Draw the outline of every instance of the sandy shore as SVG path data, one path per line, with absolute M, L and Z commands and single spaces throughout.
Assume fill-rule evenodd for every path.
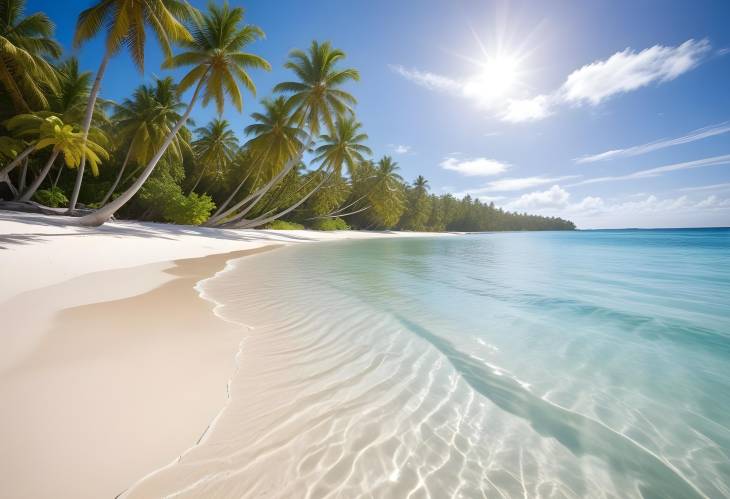
M 235 356 L 245 331 L 213 315 L 211 304 L 199 297 L 194 284 L 223 270 L 229 260 L 281 245 L 340 239 L 383 237 L 395 234 L 347 232 L 319 233 L 304 231 L 232 231 L 166 225 L 116 222 L 94 229 L 63 226 L 51 217 L 0 212 L 0 316 L 4 322 L 0 342 L 0 438 L 4 444 L 0 460 L 0 496 L 17 498 L 60 497 L 91 498 L 114 497 L 145 474 L 174 460 L 197 440 L 225 403 L 227 384 L 235 367 Z

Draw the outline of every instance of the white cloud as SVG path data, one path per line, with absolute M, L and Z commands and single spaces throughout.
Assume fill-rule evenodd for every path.
M 598 177 L 588 179 L 569 185 L 572 186 L 617 181 L 656 177 L 668 172 L 688 169 L 692 169 L 711 166 L 720 166 L 730 164 L 730 154 L 677 163 L 649 169 L 642 170 L 626 175 Z
M 545 118 L 551 114 L 549 97 L 544 95 L 539 95 L 531 99 L 513 100 L 509 101 L 506 108 L 501 115 L 500 118 L 505 121 L 514 123 L 521 122 L 537 121 Z
M 533 96 L 518 96 L 512 87 L 506 92 L 492 94 L 484 91 L 484 75 L 476 75 L 469 78 L 453 78 L 426 71 L 406 68 L 400 65 L 389 65 L 391 70 L 409 80 L 432 91 L 438 91 L 470 100 L 500 120 L 513 123 L 535 121 L 549 117 L 560 103 L 597 105 L 614 95 L 632 91 L 654 83 L 660 83 L 672 80 L 697 66 L 712 48 L 706 39 L 698 40 L 690 39 L 676 47 L 656 45 L 638 52 L 628 48 L 609 57 L 583 66 L 569 74 L 562 86 L 552 93 Z
M 722 123 L 701 128 L 693 131 L 683 136 L 669 139 L 664 139 L 644 144 L 621 149 L 616 149 L 593 155 L 585 156 L 575 159 L 575 163 L 586 163 L 609 160 L 624 157 L 631 157 L 641 155 L 658 150 L 678 145 L 685 144 L 730 132 L 730 122 Z
M 542 208 L 561 208 L 567 206 L 570 194 L 558 185 L 554 185 L 546 191 L 540 191 L 524 194 L 514 201 L 507 205 L 508 209 L 521 211 Z
M 466 176 L 492 176 L 502 173 L 507 170 L 510 166 L 509 164 L 495 160 L 481 157 L 469 159 L 458 159 L 452 156 L 444 159 L 440 164 L 441 167 L 447 170 L 455 171 Z
M 695 67 L 711 48 L 707 40 L 696 41 L 691 39 L 676 47 L 667 47 L 658 45 L 636 52 L 629 49 L 616 53 L 607 59 L 586 65 L 571 73 L 561 88 L 561 95 L 566 101 L 574 103 L 587 103 L 595 105 L 616 94 L 632 91 L 656 82 L 658 83 L 672 80 Z
M 609 202 L 599 197 L 587 196 L 573 203 L 570 193 L 557 184 L 547 190 L 528 193 L 513 199 L 503 205 L 505 209 L 521 211 L 549 216 L 558 216 L 573 220 L 580 227 L 662 227 L 725 225 L 727 217 L 730 212 L 730 198 L 723 199 L 714 194 L 697 200 L 685 195 L 674 197 L 661 198 L 656 195 L 643 193 L 638 200 L 635 196 L 629 196 L 625 200 Z
M 412 151 L 412 147 L 410 145 L 398 144 L 390 144 L 389 146 L 393 151 L 396 154 L 407 154 Z

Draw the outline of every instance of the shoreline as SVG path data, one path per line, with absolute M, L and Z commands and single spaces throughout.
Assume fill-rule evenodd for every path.
M 5 283 L 0 293 L 0 310 L 7 326 L 0 340 L 0 399 L 9 410 L 0 415 L 0 436 L 6 444 L 0 466 L 3 493 L 15 497 L 56 497 L 60 492 L 75 497 L 112 497 L 123 494 L 146 476 L 166 467 L 199 442 L 227 405 L 228 388 L 246 330 L 215 313 L 216 302 L 204 296 L 200 284 L 226 270 L 233 260 L 281 246 L 310 242 L 397 237 L 397 233 L 278 231 L 239 231 L 121 222 L 93 230 L 57 225 L 52 217 L 0 213 L 0 257 Z M 432 236 L 410 232 L 403 237 Z
M 0 398 L 10 410 L 0 416 L 5 452 L 1 464 L 5 492 L 13 497 L 52 497 L 59 491 L 74 497 L 114 497 L 150 471 L 173 461 L 201 436 L 225 405 L 228 384 L 236 368 L 235 358 L 245 331 L 212 312 L 216 304 L 201 297 L 196 284 L 225 270 L 228 261 L 277 248 L 271 244 L 259 248 L 171 262 L 171 268 L 145 265 L 120 272 L 103 272 L 93 275 L 97 282 L 109 277 L 132 280 L 152 271 L 172 275 L 171 280 L 136 296 L 67 308 L 53 315 L 51 327 L 24 360 L 5 371 L 0 379 Z M 43 481 L 33 480 L 38 472 L 45 477 Z

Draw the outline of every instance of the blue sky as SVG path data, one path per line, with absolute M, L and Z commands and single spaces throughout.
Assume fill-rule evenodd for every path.
M 348 53 L 347 63 L 361 71 L 362 81 L 349 87 L 359 100 L 357 110 L 376 156 L 393 155 L 408 181 L 423 173 L 435 193 L 470 194 L 510 209 L 571 218 L 582 228 L 620 227 L 730 226 L 730 29 L 730 3 L 725 0 L 647 1 L 488 1 L 484 0 L 254 1 L 230 1 L 247 9 L 247 22 L 261 26 L 268 36 L 249 49 L 271 61 L 271 73 L 253 72 L 259 97 L 267 96 L 275 83 L 291 78 L 282 66 L 290 49 L 306 47 L 313 39 L 328 40 Z M 104 97 L 120 101 L 139 84 L 169 73 L 160 69 L 162 57 L 155 42 L 148 43 L 145 75 L 137 73 L 124 52 L 113 60 L 101 89 Z M 57 38 L 68 48 L 78 12 L 93 2 L 85 0 L 62 1 L 28 0 L 27 12 L 43 10 L 57 23 Z M 78 52 L 83 68 L 95 71 L 101 57 L 102 39 L 91 42 Z M 249 95 L 242 115 L 228 110 L 225 115 L 240 136 L 258 102 Z M 214 116 L 214 109 L 197 109 L 193 115 L 199 125 Z

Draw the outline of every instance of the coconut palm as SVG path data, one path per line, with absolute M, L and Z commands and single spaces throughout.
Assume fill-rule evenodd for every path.
M 430 188 L 429 183 L 427 179 L 420 174 L 415 180 L 413 184 L 413 187 L 416 192 L 422 195 L 426 193 Z
M 198 15 L 186 0 L 98 0 L 96 4 L 80 13 L 78 18 L 73 43 L 76 48 L 94 37 L 103 29 L 106 33 L 105 51 L 90 93 L 82 126 L 82 134 L 87 137 L 104 73 L 111 57 L 126 46 L 136 66 L 142 71 L 144 67 L 144 53 L 146 37 L 146 29 L 150 27 L 159 41 L 165 55 L 168 59 L 172 54 L 171 43 L 192 40 L 192 37 L 181 21 Z M 70 212 L 75 209 L 85 168 L 85 159 L 82 157 L 69 205 Z
M 375 219 L 374 221 L 387 227 L 395 225 L 398 221 L 404 210 L 403 188 L 403 178 L 396 172 L 400 169 L 390 156 L 384 156 L 376 165 L 372 182 L 372 186 L 368 195 L 369 202 L 372 207 L 371 213 Z
M 338 49 L 333 49 L 329 42 L 320 43 L 314 40 L 307 51 L 295 50 L 290 53 L 290 59 L 284 66 L 296 74 L 298 81 L 283 82 L 276 85 L 273 91 L 289 95 L 289 99 L 295 107 L 299 122 L 306 126 L 313 138 L 319 135 L 322 123 L 326 126 L 330 132 L 334 131 L 334 125 L 336 118 L 352 112 L 352 108 L 356 103 L 356 99 L 350 94 L 340 88 L 344 83 L 360 80 L 358 71 L 350 68 L 342 69 L 337 68 L 337 64 L 345 57 L 345 53 Z
M 58 90 L 48 95 L 48 110 L 58 116 L 66 123 L 82 123 L 91 86 L 91 72 L 86 71 L 80 72 L 78 61 L 74 56 L 62 62 L 56 67 L 58 75 Z M 105 110 L 108 104 L 105 100 L 102 106 L 96 106 L 92 118 L 92 123 L 100 124 L 108 121 Z
M 341 69 L 337 66 L 345 57 L 345 53 L 338 49 L 333 49 L 329 42 L 320 43 L 314 40 L 307 52 L 295 50 L 290 53 L 290 59 L 284 66 L 296 74 L 298 80 L 281 83 L 275 86 L 274 91 L 288 95 L 288 101 L 294 113 L 295 121 L 301 128 L 305 128 L 309 134 L 308 144 L 300 149 L 295 156 L 291 157 L 275 177 L 254 194 L 254 199 L 259 200 L 280 180 L 286 176 L 294 167 L 300 163 L 304 152 L 310 148 L 324 125 L 330 133 L 334 133 L 334 123 L 339 117 L 353 113 L 352 107 L 356 102 L 356 98 L 340 88 L 346 83 L 359 80 L 359 73 L 352 68 Z M 277 214 L 269 216 L 261 216 L 253 220 L 242 220 L 243 215 L 238 214 L 226 223 L 230 225 L 243 228 L 263 225 L 288 213 L 300 205 L 328 180 L 326 174 L 313 190 L 287 209 Z M 257 200 L 244 211 L 251 210 Z
M 29 112 L 33 109 L 47 107 L 47 86 L 55 86 L 57 79 L 54 69 L 45 58 L 58 58 L 62 51 L 60 45 L 52 39 L 54 25 L 44 13 L 35 13 L 24 18 L 25 0 L 2 0 L 0 4 L 0 83 L 10 97 L 16 112 Z
M 8 121 L 6 125 L 11 130 L 18 128 L 20 136 L 38 133 L 38 139 L 35 143 L 34 150 L 40 150 L 51 147 L 51 153 L 45 165 L 28 188 L 20 197 L 19 201 L 29 201 L 35 193 L 47 175 L 59 155 L 63 155 L 65 165 L 70 168 L 75 168 L 79 166 L 83 156 L 88 156 L 91 170 L 95 177 L 99 172 L 98 167 L 102 158 L 107 160 L 108 154 L 102 146 L 93 139 L 103 141 L 103 135 L 92 132 L 85 142 L 82 133 L 75 130 L 71 124 L 64 124 L 59 117 L 51 115 L 39 121 L 37 116 L 31 115 L 19 115 Z M 37 123 L 37 131 L 34 129 Z
M 201 172 L 192 188 L 190 192 L 196 191 L 195 190 L 208 169 L 211 167 L 216 168 L 215 175 L 218 178 L 222 177 L 226 169 L 231 162 L 239 146 L 238 141 L 227 120 L 216 118 L 204 127 L 199 128 L 194 131 L 199 137 L 192 145 L 196 157 L 202 164 Z
M 24 135 L 37 140 L 32 131 L 34 126 L 36 130 L 44 118 L 51 116 L 57 116 L 66 124 L 77 124 L 81 121 L 85 108 L 86 100 L 88 96 L 90 83 L 90 73 L 79 71 L 78 62 L 75 58 L 71 58 L 57 65 L 57 87 L 48 97 L 46 110 L 37 112 L 33 115 L 26 114 L 18 122 L 16 126 L 16 132 L 26 126 L 31 126 L 31 132 Z M 0 171 L 0 182 L 6 182 L 13 192 L 14 188 L 9 178 L 9 173 L 15 168 L 35 150 L 35 143 L 31 142 L 23 147 L 9 164 Z M 103 107 L 97 105 L 94 116 L 94 122 L 107 122 Z
M 228 95 L 236 108 L 242 109 L 242 97 L 238 84 L 243 84 L 250 92 L 255 93 L 255 87 L 246 69 L 251 68 L 270 69 L 269 63 L 259 56 L 241 51 L 247 45 L 263 36 L 262 29 L 252 25 L 242 25 L 244 14 L 243 8 L 231 8 L 227 3 L 221 6 L 210 3 L 206 14 L 195 20 L 193 40 L 182 43 L 187 51 L 177 55 L 167 61 L 166 66 L 172 68 L 192 66 L 191 70 L 183 77 L 178 86 L 178 90 L 182 92 L 189 88 L 194 87 L 193 95 L 183 115 L 167 136 L 132 186 L 114 200 L 95 212 L 80 219 L 80 223 L 87 225 L 101 225 L 135 195 L 142 186 L 186 122 L 202 92 L 204 105 L 213 99 L 219 111 L 223 110 L 224 96 Z
M 127 151 L 121 166 L 112 184 L 99 205 L 105 205 L 118 186 L 130 161 L 144 166 L 152 157 L 160 144 L 180 119 L 184 105 L 180 100 L 176 85 L 171 77 L 156 80 L 155 85 L 143 85 L 137 88 L 132 97 L 115 106 L 114 120 L 115 126 L 115 133 Z M 188 134 L 180 133 L 175 136 L 165 156 L 178 161 L 182 161 L 183 152 L 190 150 Z
M 337 176 L 341 176 L 343 166 L 347 167 L 350 172 L 360 163 L 365 160 L 364 155 L 371 155 L 372 151 L 361 143 L 368 139 L 367 134 L 360 132 L 361 124 L 355 120 L 353 116 L 337 118 L 334 133 L 321 135 L 321 139 L 324 143 L 315 150 L 316 157 L 314 161 L 319 162 Z
M 244 129 L 245 134 L 253 137 L 244 145 L 253 162 L 245 161 L 246 165 L 252 168 L 227 200 L 220 206 L 218 210 L 209 220 L 206 224 L 213 225 L 229 216 L 247 204 L 252 208 L 275 183 L 281 178 L 278 174 L 286 160 L 296 155 L 304 145 L 307 135 L 304 131 L 294 125 L 292 118 L 292 104 L 282 96 L 272 99 L 262 99 L 263 112 L 252 113 L 251 118 L 256 121 Z M 248 179 L 253 170 L 260 176 L 268 180 L 266 184 L 241 200 L 229 209 L 225 209 Z M 237 215 L 242 218 L 249 210 L 245 209 Z M 258 187 L 258 180 L 253 184 Z

